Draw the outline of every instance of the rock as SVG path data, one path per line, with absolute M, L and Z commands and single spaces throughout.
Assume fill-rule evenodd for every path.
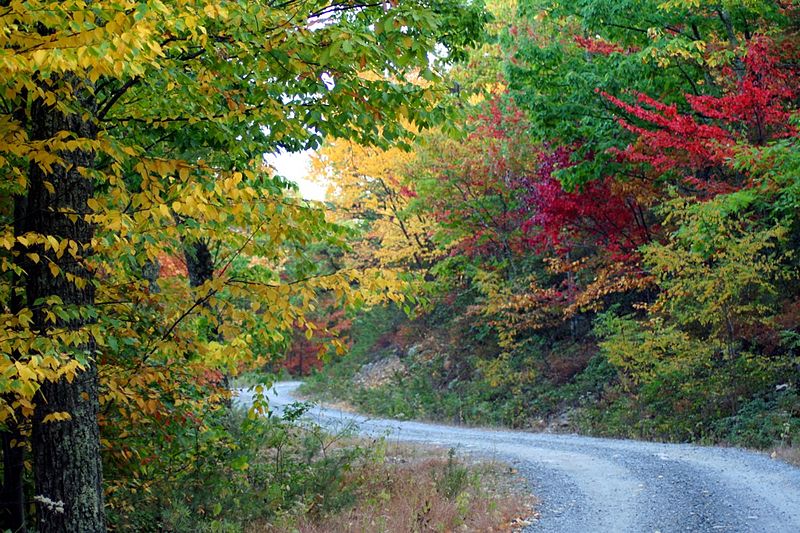
M 403 375 L 407 374 L 405 366 L 397 355 L 393 355 L 369 363 L 362 366 L 358 373 L 354 376 L 353 381 L 356 386 L 367 389 L 375 388 L 388 383 L 398 374 Z

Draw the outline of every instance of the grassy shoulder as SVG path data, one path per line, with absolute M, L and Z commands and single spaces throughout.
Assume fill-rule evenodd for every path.
M 348 505 L 316 513 L 312 509 L 297 509 L 279 520 L 255 522 L 245 530 L 254 532 L 277 533 L 289 531 L 301 533 L 348 533 L 354 531 L 386 532 L 441 531 L 487 532 L 516 531 L 529 523 L 525 520 L 533 514 L 534 499 L 510 468 L 500 463 L 458 457 L 453 450 L 405 446 L 378 441 L 369 443 L 372 453 L 346 471 L 343 481 L 351 499 Z
M 800 446 L 782 445 L 774 446 L 770 453 L 771 457 L 799 467 L 800 467 Z
M 333 435 L 302 416 L 309 406 L 297 402 L 280 416 L 261 417 L 238 408 L 222 409 L 206 417 L 200 430 L 186 435 L 180 449 L 190 449 L 191 461 L 175 458 L 175 464 L 191 466 L 172 471 L 167 461 L 163 476 L 156 475 L 145 485 L 132 483 L 117 487 L 109 499 L 110 528 L 115 531 L 227 532 L 287 532 L 388 531 L 510 531 L 531 513 L 532 496 L 506 465 L 477 461 L 441 450 L 404 447 L 389 444 L 385 439 L 367 440 L 353 437 L 352 427 Z M 165 447 L 163 454 L 173 453 Z

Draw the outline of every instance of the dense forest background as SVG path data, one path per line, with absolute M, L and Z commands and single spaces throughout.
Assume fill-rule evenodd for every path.
M 359 229 L 352 251 L 341 262 L 397 270 L 408 280 L 413 310 L 390 306 L 352 315 L 350 356 L 319 373 L 306 389 L 321 395 L 346 399 L 363 409 L 382 414 L 659 439 L 724 443 L 760 447 L 795 444 L 800 434 L 798 255 L 800 243 L 797 126 L 798 86 L 798 9 L 792 2 L 598 1 L 521 1 L 516 5 L 493 3 L 492 38 L 447 75 L 464 100 L 467 137 L 454 140 L 441 128 L 422 132 L 409 151 L 370 149 L 348 141 L 327 141 L 317 157 L 317 174 L 329 183 L 333 216 Z

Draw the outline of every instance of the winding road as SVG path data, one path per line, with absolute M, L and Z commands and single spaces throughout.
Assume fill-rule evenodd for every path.
M 307 415 L 323 426 L 334 430 L 355 423 L 359 434 L 450 447 L 511 463 L 529 481 L 532 492 L 539 498 L 539 518 L 524 531 L 569 533 L 634 532 L 715 532 L 800 533 L 800 470 L 757 453 L 734 448 L 704 447 L 682 444 L 667 444 L 576 436 L 458 427 L 409 421 L 377 419 L 316 405 Z M 281 382 L 269 396 L 271 406 L 278 409 L 297 400 L 291 396 L 300 382 Z M 250 391 L 240 391 L 238 402 L 246 406 L 253 400 Z

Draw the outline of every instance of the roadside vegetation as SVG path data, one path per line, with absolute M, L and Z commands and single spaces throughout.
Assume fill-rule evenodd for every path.
M 308 406 L 299 403 L 287 408 L 282 416 L 250 417 L 245 410 L 236 408 L 219 414 L 218 426 L 205 434 L 192 451 L 200 459 L 189 464 L 174 455 L 159 465 L 160 471 L 144 485 L 117 486 L 109 515 L 117 531 L 231 532 L 236 531 L 282 532 L 387 531 L 507 531 L 533 514 L 533 499 L 524 483 L 506 466 L 488 461 L 477 461 L 439 450 L 403 447 L 382 439 L 368 441 L 355 438 L 347 426 L 334 435 L 301 418 Z M 207 433 L 225 437 L 211 441 Z
M 553 432 L 576 432 L 588 435 L 633 438 L 663 441 L 734 445 L 768 450 L 776 457 L 797 464 L 797 395 L 791 391 L 767 391 L 767 400 L 755 399 L 730 416 L 720 416 L 713 413 L 686 421 L 686 413 L 664 410 L 665 397 L 634 396 L 622 386 L 620 373 L 603 355 L 559 352 L 564 368 L 554 369 L 552 364 L 532 356 L 527 362 L 538 370 L 537 376 L 522 388 L 513 383 L 498 384 L 482 374 L 482 354 L 493 349 L 484 339 L 459 338 L 456 351 L 442 328 L 430 328 L 430 317 L 423 322 L 408 319 L 400 309 L 382 308 L 360 315 L 353 323 L 353 344 L 349 353 L 307 377 L 300 390 L 307 398 L 347 406 L 360 412 L 402 419 L 421 419 L 468 425 L 490 425 Z M 698 405 L 704 405 L 706 389 L 698 391 Z M 450 306 L 451 319 L 457 321 L 458 309 Z
M 394 532 L 431 531 L 500 532 L 518 531 L 530 523 L 529 519 L 534 515 L 535 500 L 526 486 L 507 465 L 486 460 L 457 456 L 455 450 L 444 451 L 430 448 L 411 447 L 380 441 L 372 444 L 371 451 L 360 461 L 349 468 L 345 477 L 351 500 L 350 504 L 324 513 L 295 513 L 281 521 L 263 524 L 256 522 L 247 531 L 319 533 L 346 533 L 354 531 Z

